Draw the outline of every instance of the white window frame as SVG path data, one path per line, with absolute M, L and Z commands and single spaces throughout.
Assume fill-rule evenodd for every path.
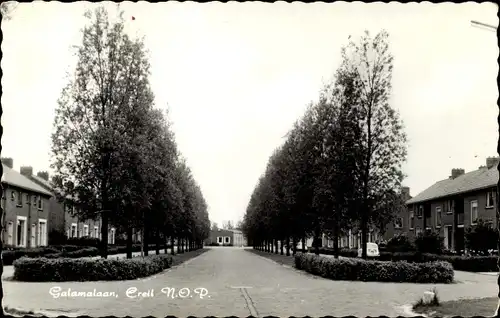
M 23 200 L 22 196 L 22 192 L 21 191 L 17 191 L 17 194 L 15 198 L 16 198 L 16 205 L 17 207 L 21 207 L 22 205 Z
M 89 236 L 89 225 L 85 224 L 84 226 L 83 224 L 83 235 L 84 237 Z
M 94 226 L 94 236 L 95 238 L 99 238 L 99 233 L 98 226 Z
M 77 223 L 72 223 L 70 228 L 70 232 L 71 238 L 77 237 L 78 233 L 78 230 Z M 73 229 L 75 229 L 75 230 L 73 233 Z M 74 233 L 74 235 L 72 234 Z
M 230 237 L 229 236 L 225 236 L 224 238 L 224 242 L 225 244 L 229 244 L 230 242 Z
M 43 210 L 43 197 L 40 195 L 38 195 L 37 200 L 37 209 L 39 210 Z
M 416 227 L 415 230 L 415 236 L 418 237 L 418 235 L 423 233 L 422 229 L 421 229 L 418 227 Z
M 470 207 L 471 221 L 471 225 L 475 225 L 477 224 L 478 214 L 478 204 L 477 200 L 474 200 L 470 201 Z M 476 217 L 474 221 L 473 209 L 475 206 L 475 209 Z
M 30 247 L 37 247 L 37 225 L 38 224 L 35 223 L 31 224 L 31 230 L 30 243 Z
M 492 190 L 491 190 L 487 192 L 486 197 L 486 208 L 493 208 L 494 206 L 494 194 L 493 196 L 494 191 Z M 489 201 L 491 202 L 488 202 Z
M 38 242 L 39 246 L 47 246 L 47 228 L 48 228 L 46 219 L 39 219 L 38 222 Z M 42 231 L 42 225 L 44 225 L 44 231 Z M 44 234 L 42 237 L 42 233 L 44 232 Z
M 409 224 L 409 229 L 412 230 L 414 229 L 414 224 L 411 223 L 414 223 L 415 217 L 415 215 L 413 211 L 410 211 Z
M 451 200 L 446 200 L 445 206 L 445 210 L 448 210 L 444 212 L 447 214 L 451 214 L 453 213 L 454 205 L 454 201 L 450 199 Z
M 223 237 L 219 236 L 217 238 L 217 242 L 218 244 L 222 244 L 223 242 Z
M 400 220 L 400 223 L 395 222 L 394 224 L 394 228 L 398 229 L 402 229 L 403 228 L 403 224 L 404 220 L 403 217 L 398 217 L 395 219 Z
M 17 216 L 16 219 L 16 225 L 15 229 L 16 235 L 16 240 L 15 245 L 19 247 L 26 247 L 27 245 L 27 217 L 23 216 Z M 22 242 L 19 246 L 17 243 L 18 239 L 17 234 L 17 222 L 22 221 L 20 220 L 24 221 L 23 236 Z
M 7 244 L 12 246 L 13 245 L 14 245 L 13 237 L 14 229 L 14 222 L 10 221 L 9 221 L 7 225 Z
M 442 208 L 439 206 L 435 208 L 435 220 L 436 228 L 441 228 L 442 224 Z M 440 215 L 440 221 L 438 225 L 438 222 L 438 215 Z
M 115 228 L 111 228 L 108 233 L 108 244 L 113 245 L 115 241 L 115 235 L 116 231 Z

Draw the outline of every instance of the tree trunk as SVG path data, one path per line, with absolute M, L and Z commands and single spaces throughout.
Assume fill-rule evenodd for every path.
M 284 255 L 284 241 L 283 239 L 281 240 L 280 249 L 281 255 Z
M 144 217 L 144 236 L 143 234 L 144 240 L 144 256 L 148 256 L 149 254 L 149 249 L 150 237 L 148 220 Z M 145 212 L 143 212 L 143 214 L 145 217 Z
M 275 240 L 275 254 L 278 254 L 279 253 L 279 249 L 278 244 L 279 246 L 278 240 Z
M 156 255 L 159 255 L 160 253 L 160 248 L 161 242 L 160 231 L 159 227 L 156 227 L 156 236 L 155 234 L 156 238 L 155 240 L 156 242 Z
M 132 258 L 133 252 L 132 254 L 133 242 L 133 231 L 132 227 L 129 226 L 126 231 L 127 238 L 126 245 L 126 258 L 128 259 Z
M 109 224 L 108 217 L 108 213 L 105 209 L 101 214 L 101 218 L 102 222 L 101 227 L 101 234 L 102 238 L 101 245 L 101 257 L 105 259 L 107 258 L 108 250 L 108 228 Z
M 292 249 L 293 255 L 296 255 L 297 249 L 297 240 L 295 236 L 292 239 Z
M 170 238 L 171 254 L 171 255 L 175 255 L 176 254 L 175 251 L 175 240 L 174 236 L 171 236 Z
M 306 253 L 306 245 L 305 247 L 306 241 L 305 237 L 303 237 L 302 240 L 302 253 Z
M 314 238 L 314 245 L 315 255 L 319 255 L 319 242 L 321 238 L 320 237 L 320 232 L 319 227 L 316 227 Z
M 340 226 L 339 221 L 337 217 L 335 217 L 334 222 L 334 231 L 333 235 L 334 241 L 334 254 L 335 258 L 339 259 L 339 242 L 340 230 Z
M 290 240 L 288 237 L 286 240 L 286 256 L 290 256 Z

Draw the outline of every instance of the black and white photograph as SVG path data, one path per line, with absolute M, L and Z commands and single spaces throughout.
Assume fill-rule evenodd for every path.
M 500 316 L 500 209 L 499 180 L 500 160 L 498 6 L 495 2 L 474 3 L 254 2 L 65 2 L 36 0 L 31 2 L 1 2 L 1 123 L 0 316 L 174 317 L 279 317 L 368 316 L 409 317 Z

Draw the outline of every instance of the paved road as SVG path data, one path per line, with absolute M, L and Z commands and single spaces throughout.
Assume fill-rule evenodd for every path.
M 496 277 L 492 276 L 458 272 L 460 283 L 448 285 L 426 285 L 391 283 L 375 283 L 332 281 L 310 275 L 291 268 L 286 268 L 272 261 L 239 248 L 212 248 L 211 250 L 177 267 L 150 278 L 123 282 L 53 283 L 34 283 L 4 282 L 6 306 L 28 310 L 39 309 L 61 311 L 72 311 L 66 315 L 113 316 L 164 316 L 168 315 L 183 316 L 268 316 L 323 316 L 327 315 L 340 316 L 372 316 L 385 315 L 390 316 L 405 315 L 399 306 L 414 302 L 427 290 L 435 286 L 442 301 L 461 298 L 490 297 L 497 294 Z M 49 288 L 59 285 L 63 290 L 86 291 L 115 292 L 117 296 L 105 298 L 87 298 L 79 297 L 54 299 L 49 293 Z M 189 288 L 193 297 L 171 299 L 161 292 L 163 287 Z M 126 290 L 133 287 L 143 292 L 154 290 L 154 296 L 134 299 L 126 297 Z M 206 288 L 207 295 L 202 299 L 194 292 L 196 288 Z

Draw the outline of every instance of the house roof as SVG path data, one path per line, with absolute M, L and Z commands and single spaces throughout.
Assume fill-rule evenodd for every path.
M 53 189 L 53 187 L 50 182 L 38 176 L 34 175 L 32 175 L 31 178 L 36 182 L 37 182 L 47 189 L 47 190 L 52 191 Z
M 2 163 L 3 169 L 3 173 L 1 178 L 1 182 L 6 184 L 27 190 L 47 195 L 52 197 L 52 193 L 45 189 L 41 186 L 32 181 L 28 178 L 24 176 L 20 173 L 14 170 L 3 164 Z
M 499 179 L 499 173 L 496 166 L 489 169 L 483 168 L 466 173 L 454 179 L 447 179 L 436 182 L 435 184 L 423 191 L 416 196 L 406 202 L 406 204 L 412 204 L 431 200 L 468 192 L 492 187 L 496 186 Z

